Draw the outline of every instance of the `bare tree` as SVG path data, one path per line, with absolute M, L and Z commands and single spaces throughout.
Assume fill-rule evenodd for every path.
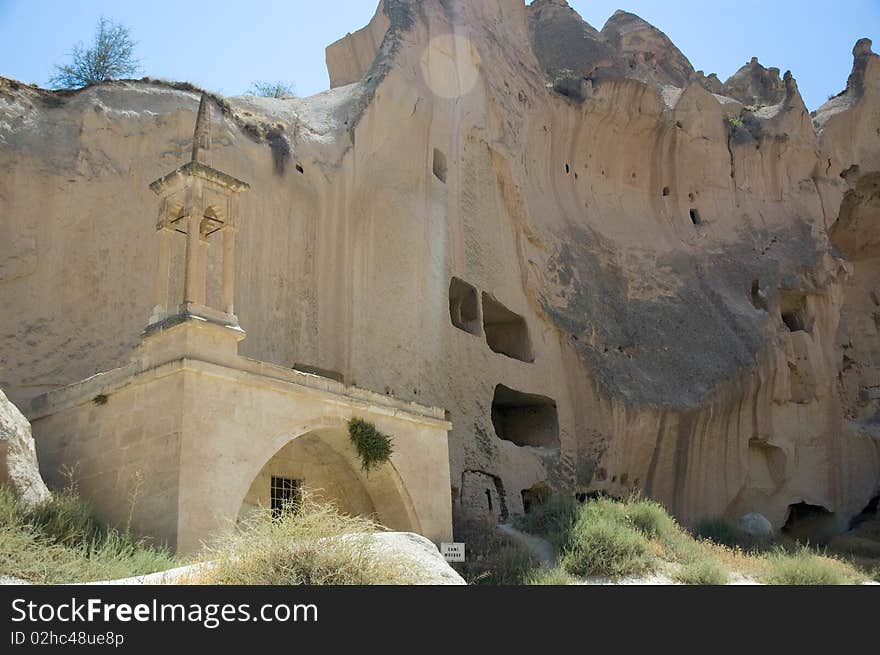
M 139 71 L 139 63 L 134 57 L 134 48 L 136 44 L 132 39 L 128 28 L 101 16 L 96 31 L 94 41 L 90 47 L 85 47 L 81 42 L 75 45 L 71 54 L 72 62 L 67 65 L 56 66 L 56 73 L 50 80 L 50 85 L 56 88 L 76 88 L 109 80 L 130 77 Z
M 277 81 L 272 82 L 252 82 L 251 95 L 275 98 L 281 98 L 290 97 L 295 95 L 295 86 L 292 82 Z

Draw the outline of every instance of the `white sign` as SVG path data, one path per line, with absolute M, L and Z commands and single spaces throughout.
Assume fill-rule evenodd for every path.
M 441 553 L 445 558 L 447 562 L 465 562 L 465 543 L 441 543 Z

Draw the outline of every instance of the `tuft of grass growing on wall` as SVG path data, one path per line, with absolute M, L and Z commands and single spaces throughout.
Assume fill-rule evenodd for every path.
M 369 471 L 381 465 L 389 460 L 393 452 L 393 443 L 390 437 L 378 431 L 374 424 L 359 418 L 352 418 L 348 423 L 348 428 L 351 441 L 354 445 L 361 460 L 363 469 Z
M 173 568 L 181 563 L 174 555 L 164 548 L 155 547 L 143 540 L 136 539 L 129 533 L 106 527 L 97 520 L 88 504 L 69 491 L 58 494 L 32 509 L 20 504 L 10 489 L 0 486 L 0 575 L 5 575 L 40 584 L 74 583 L 124 578 Z
M 403 558 L 379 554 L 370 536 L 384 529 L 367 518 L 344 515 L 331 504 L 319 501 L 306 489 L 296 507 L 290 506 L 274 519 L 270 510 L 257 510 L 208 546 L 202 558 L 213 563 L 190 581 L 200 584 L 263 585 L 370 585 L 411 584 L 416 582 L 411 572 L 411 564 Z

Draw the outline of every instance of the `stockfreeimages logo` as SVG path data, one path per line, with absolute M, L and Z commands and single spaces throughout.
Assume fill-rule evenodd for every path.
M 39 603 L 20 598 L 12 600 L 12 622 L 47 623 L 127 623 L 131 622 L 148 623 L 193 623 L 212 630 L 225 623 L 246 622 L 291 622 L 318 623 L 318 607 L 313 604 L 263 604 L 254 611 L 250 604 L 190 603 L 161 603 L 155 599 L 148 603 L 107 603 L 99 598 L 80 599 L 73 597 L 68 601 Z

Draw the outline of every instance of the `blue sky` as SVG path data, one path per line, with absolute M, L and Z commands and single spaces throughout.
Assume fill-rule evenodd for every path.
M 55 64 L 63 63 L 73 44 L 90 39 L 101 14 L 129 27 L 138 43 L 137 51 L 145 75 L 192 82 L 228 96 L 246 92 L 254 80 L 288 80 L 294 82 L 299 95 L 310 95 L 329 87 L 323 53 L 326 45 L 369 22 L 379 0 L 258 0 L 248 3 L 229 0 L 154 0 L 133 2 L 118 0 L 0 0 L 0 75 L 45 85 Z M 570 4 L 598 29 L 618 7 L 636 13 L 666 32 L 698 69 L 718 73 L 723 80 L 755 55 L 766 65 L 792 70 L 809 108 L 814 109 L 843 88 L 852 64 L 851 49 L 857 39 L 866 36 L 875 40 L 875 51 L 880 50 L 880 0 L 732 0 L 570 0 Z

